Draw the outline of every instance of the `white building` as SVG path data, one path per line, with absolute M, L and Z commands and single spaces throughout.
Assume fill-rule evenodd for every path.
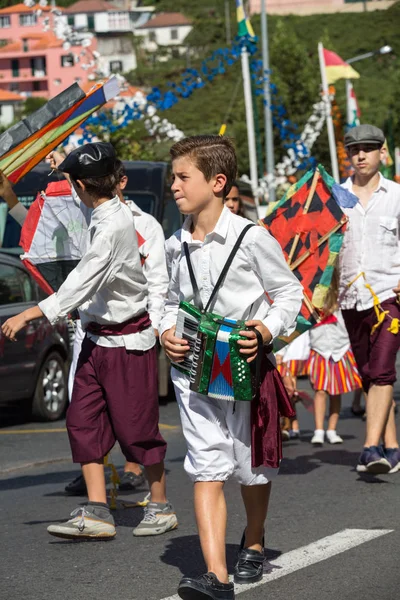
M 7 127 L 11 125 L 17 118 L 16 114 L 16 110 L 21 109 L 22 104 L 25 100 L 25 97 L 13 92 L 6 90 L 0 89 L 0 126 Z
M 169 48 L 174 48 L 180 52 L 185 52 L 184 41 L 192 29 L 191 21 L 181 13 L 158 13 L 146 23 L 136 28 L 135 33 L 136 36 L 142 36 L 143 40 L 142 45 L 145 51 L 153 52 L 157 51 L 160 47 Z
M 132 2 L 117 1 L 112 3 L 101 0 L 80 0 L 74 4 L 62 10 L 69 24 L 77 33 L 87 31 L 96 35 L 97 41 L 97 50 L 101 57 L 99 63 L 104 75 L 108 75 L 113 72 L 127 72 L 136 68 L 137 64 L 133 43 L 133 32 L 136 27 L 142 25 L 151 18 L 154 7 L 138 7 Z

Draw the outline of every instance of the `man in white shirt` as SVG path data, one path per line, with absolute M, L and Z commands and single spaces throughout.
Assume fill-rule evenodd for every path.
M 77 267 L 69 275 L 59 290 L 35 307 L 7 320 L 2 327 L 2 332 L 13 341 L 17 332 L 31 320 L 46 316 L 52 324 L 78 306 L 83 326 L 86 333 L 78 363 L 72 400 L 67 416 L 67 426 L 74 461 L 81 463 L 87 487 L 89 502 L 75 510 L 67 523 L 51 525 L 47 531 L 54 536 L 74 539 L 111 538 L 116 535 L 114 521 L 107 507 L 103 460 L 117 439 L 127 460 L 145 465 L 152 497 L 142 521 L 134 531 L 134 535 L 158 535 L 177 526 L 176 516 L 166 497 L 164 464 L 166 445 L 158 429 L 157 357 L 154 332 L 147 310 L 147 283 L 141 266 L 136 233 L 131 212 L 115 194 L 115 152 L 111 144 L 86 144 L 72 152 L 60 166 L 60 171 L 69 173 L 73 187 L 84 204 L 93 209 L 89 230 L 88 249 Z
M 396 472 L 400 467 L 400 455 L 396 432 L 393 396 L 393 385 L 396 380 L 395 360 L 400 344 L 400 334 L 396 330 L 396 323 L 400 316 L 400 256 L 399 233 L 400 209 L 400 185 L 386 179 L 379 173 L 380 162 L 384 155 L 384 134 L 379 128 L 369 125 L 362 125 L 350 130 L 345 137 L 345 145 L 355 174 L 342 185 L 360 199 L 352 209 L 343 209 L 349 219 L 340 256 L 340 275 L 339 302 L 356 360 L 367 396 L 367 415 L 365 444 L 356 471 L 378 473 Z M 378 314 L 383 319 L 378 326 Z M 380 445 L 382 438 L 384 443 L 384 450 Z

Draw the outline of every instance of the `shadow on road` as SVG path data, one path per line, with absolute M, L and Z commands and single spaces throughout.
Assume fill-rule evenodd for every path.
M 205 572 L 205 566 L 201 550 L 198 536 L 190 535 L 169 539 L 165 548 L 164 552 L 160 557 L 163 562 L 179 569 L 182 574 L 189 576 L 196 576 Z M 240 545 L 226 544 L 226 555 L 228 568 L 228 572 L 233 573 L 233 569 L 236 561 L 239 548 Z M 267 548 L 265 551 L 265 556 L 267 561 L 273 560 L 279 557 L 282 553 L 281 551 Z M 267 568 L 271 568 L 270 564 Z
M 291 458 L 285 457 L 280 468 L 280 475 L 292 475 L 307 474 L 319 468 L 324 464 L 338 465 L 342 465 L 350 467 L 355 467 L 359 456 L 359 452 L 350 452 L 346 450 L 333 449 L 329 450 L 314 451 L 313 454 L 296 456 L 297 457 Z
M 70 481 L 74 477 L 79 474 L 79 471 L 76 472 L 70 470 L 66 471 L 59 471 L 55 473 L 49 473 L 34 475 L 26 475 L 8 478 L 0 481 L 0 491 L 13 490 L 20 489 L 49 484 L 63 484 Z

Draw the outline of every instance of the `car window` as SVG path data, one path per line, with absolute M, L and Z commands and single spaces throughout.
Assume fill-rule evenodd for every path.
M 19 268 L 8 265 L 4 265 L 0 264 L 0 305 L 14 304 L 28 302 L 32 301 L 34 292 L 29 275 Z
M 157 200 L 155 195 L 151 193 L 134 191 L 134 192 L 124 189 L 124 199 L 133 201 L 142 211 L 155 217 L 155 212 Z
M 167 239 L 175 233 L 182 226 L 183 218 L 177 207 L 176 202 L 172 199 L 168 199 L 165 205 L 162 225 L 165 237 Z

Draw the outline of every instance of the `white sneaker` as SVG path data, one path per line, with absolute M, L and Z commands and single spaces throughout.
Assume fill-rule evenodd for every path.
M 55 524 L 50 525 L 47 529 L 48 533 L 54 536 L 67 539 L 94 539 L 107 539 L 115 537 L 116 531 L 113 517 L 107 509 L 98 508 L 86 504 L 80 506 L 71 513 L 72 518 L 65 523 Z
M 336 433 L 336 430 L 327 430 L 326 432 L 326 436 L 330 444 L 339 444 L 343 443 L 343 439 Z
M 282 441 L 288 441 L 290 438 L 290 434 L 288 430 L 281 430 L 281 433 Z
M 314 431 L 314 434 L 311 440 L 311 443 L 315 445 L 322 445 L 324 442 L 324 430 L 320 430 L 318 429 Z
M 133 536 L 146 536 L 159 535 L 178 527 L 178 523 L 176 515 L 172 505 L 168 502 L 165 504 L 161 504 L 150 501 L 144 509 L 144 518 L 133 531 Z
M 294 430 L 292 428 L 289 432 L 290 439 L 299 439 L 300 437 L 300 430 Z

